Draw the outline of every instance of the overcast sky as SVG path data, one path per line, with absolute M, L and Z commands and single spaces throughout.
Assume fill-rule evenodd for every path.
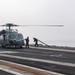
M 75 40 L 75 0 L 0 0 L 0 24 L 3 25 L 1 24 L 12 23 L 22 25 L 52 25 L 61 24 L 65 26 L 63 27 L 17 27 L 19 30 L 19 32 L 23 33 L 24 37 L 30 36 L 29 37 L 31 38 L 36 37 L 43 40 L 50 40 L 54 39 L 53 40 L 57 39 L 64 40 L 62 39 L 67 40 Z

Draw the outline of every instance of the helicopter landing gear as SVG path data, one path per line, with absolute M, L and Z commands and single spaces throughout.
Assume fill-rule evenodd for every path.
M 5 48 L 7 46 L 4 44 L 2 44 L 2 47 Z
M 22 48 L 22 46 L 19 46 L 15 45 L 15 48 Z

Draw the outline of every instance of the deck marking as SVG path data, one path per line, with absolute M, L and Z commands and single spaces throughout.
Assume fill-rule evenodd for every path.
M 47 50 L 45 49 L 49 50 L 53 51 L 51 50 L 58 51 L 67 52 L 71 52 L 75 53 L 75 50 L 71 50 L 61 49 L 57 49 L 49 48 L 37 47 L 32 47 L 30 48 L 40 49 Z
M 9 73 L 17 75 L 25 75 L 11 70 L 7 68 L 0 67 L 0 70 L 2 70 Z
M 29 66 L 21 64 L 8 61 L 2 60 L 0 60 L 1 61 L 11 64 L 23 67 L 30 68 L 31 69 L 40 71 L 49 73 L 55 75 L 64 75 L 66 74 L 56 73 L 58 72 L 49 71 L 42 69 Z M 21 75 L 23 75 L 22 73 Z M 28 73 L 27 75 L 29 75 Z
M 35 58 L 37 59 L 33 58 L 23 57 L 10 55 L 4 54 L 0 54 L 0 56 L 10 57 L 13 58 L 26 60 L 36 61 L 41 62 L 49 63 L 53 64 L 62 65 L 66 66 L 75 67 L 75 64 L 73 63 L 69 63 L 56 61 L 49 60 L 39 59 Z
M 0 54 L 5 53 L 10 53 L 8 54 L 13 53 L 18 53 L 20 52 L 12 51 L 0 51 Z

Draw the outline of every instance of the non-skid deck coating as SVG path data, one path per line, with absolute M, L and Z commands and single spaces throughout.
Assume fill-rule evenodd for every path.
M 68 75 L 75 75 L 75 57 L 74 59 L 75 55 L 75 51 L 73 50 L 59 49 L 49 48 L 35 47 L 30 47 L 29 49 L 25 48 L 21 49 L 7 49 L 9 48 L 5 49 L 0 49 L 0 59 L 6 60 L 22 64 L 36 67 L 43 69 L 45 69 L 49 71 L 59 72 L 60 73 Z

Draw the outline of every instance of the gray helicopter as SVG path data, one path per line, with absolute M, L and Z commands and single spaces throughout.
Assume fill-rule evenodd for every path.
M 12 29 L 12 27 L 17 26 L 19 26 L 11 23 L 6 23 L 8 24 L 2 25 L 0 26 L 5 26 L 9 28 L 1 31 L 0 32 L 0 44 L 2 47 L 6 47 L 10 46 L 17 47 L 18 45 L 19 49 L 20 47 L 21 49 L 24 44 L 24 38 L 22 34 L 17 32 L 19 31 L 17 29 L 13 30 L 15 29 Z

